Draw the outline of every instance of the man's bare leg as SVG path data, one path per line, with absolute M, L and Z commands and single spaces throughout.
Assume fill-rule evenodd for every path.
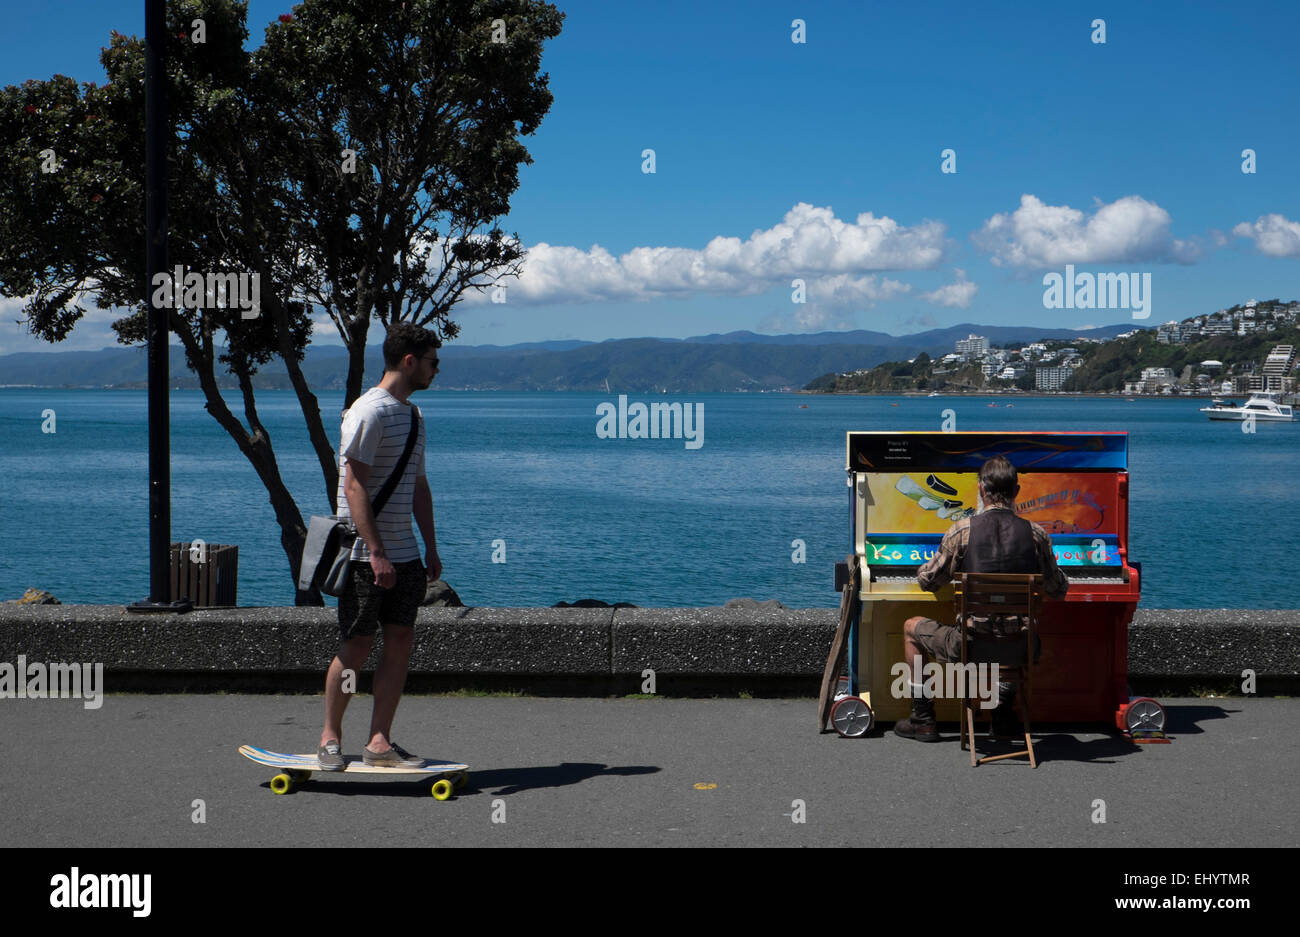
M 327 673 L 325 692 L 325 723 L 320 742 L 322 746 L 331 739 L 342 740 L 342 718 L 352 695 L 343 691 L 343 670 L 351 670 L 353 675 L 351 684 L 355 692 L 356 676 L 369 655 L 373 641 L 373 636 L 358 636 L 343 642 Z
M 896 721 L 894 731 L 899 736 L 925 742 L 935 742 L 939 741 L 934 714 L 933 701 L 924 696 L 924 691 L 911 682 L 916 667 L 925 663 L 926 653 L 916 640 L 915 629 L 924 619 L 918 616 L 908 619 L 904 624 L 904 652 L 908 673 L 909 692 L 922 694 L 913 697 L 911 713 L 908 718 Z
M 383 625 L 384 645 L 381 659 L 375 673 L 373 688 L 374 706 L 368 747 L 372 752 L 381 753 L 390 749 L 391 728 L 404 686 L 414 641 L 414 627 L 399 625 Z
M 926 655 L 924 650 L 915 640 L 915 627 L 924 619 L 918 616 L 908 619 L 904 626 L 904 654 L 908 672 L 908 681 L 915 672 L 914 665 L 915 658 L 920 657 L 922 668 L 926 662 Z

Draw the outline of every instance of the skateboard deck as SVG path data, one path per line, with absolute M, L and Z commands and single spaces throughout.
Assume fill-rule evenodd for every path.
M 859 600 L 859 573 L 856 557 L 851 555 L 849 559 L 849 580 L 844 589 L 841 606 L 841 618 L 834 637 L 823 675 L 819 699 L 819 733 L 827 731 L 826 726 L 835 701 L 834 696 L 848 651 L 848 632 L 854 606 Z
M 271 781 L 272 792 L 284 795 L 310 779 L 314 772 L 321 772 L 328 776 L 338 776 L 363 774 L 408 775 L 443 775 L 432 786 L 433 796 L 439 800 L 447 800 L 454 790 L 462 788 L 468 782 L 468 764 L 427 759 L 422 766 L 381 767 L 365 765 L 361 756 L 344 755 L 345 767 L 343 771 L 326 771 L 320 766 L 316 755 L 279 753 L 243 744 L 238 750 L 241 755 L 258 764 L 281 770 Z

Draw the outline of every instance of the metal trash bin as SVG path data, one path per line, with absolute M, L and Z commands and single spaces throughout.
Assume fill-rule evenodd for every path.
M 170 548 L 170 602 L 187 597 L 196 607 L 236 606 L 237 600 L 238 545 L 207 544 L 199 539 L 191 543 L 171 543 Z

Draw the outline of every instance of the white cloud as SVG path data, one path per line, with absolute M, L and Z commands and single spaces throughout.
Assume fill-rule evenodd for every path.
M 933 291 L 921 294 L 922 298 L 934 304 L 956 308 L 968 308 L 979 289 L 978 285 L 966 279 L 965 271 L 959 268 L 954 270 L 957 276 L 956 282 L 941 287 Z
M 1259 217 L 1253 225 L 1244 222 L 1236 225 L 1233 229 L 1234 236 L 1249 238 L 1253 240 L 1258 251 L 1266 256 L 1277 257 L 1300 257 L 1300 222 L 1290 220 L 1279 214 L 1275 213 Z
M 637 247 L 617 257 L 597 244 L 588 250 L 540 243 L 529 248 L 519 280 L 506 280 L 508 303 L 576 303 L 643 300 L 706 294 L 738 296 L 758 295 L 776 287 L 791 290 L 792 279 L 804 279 L 809 299 L 838 305 L 869 304 L 909 291 L 910 287 L 896 280 L 876 279 L 871 272 L 932 269 L 944 259 L 946 225 L 929 220 L 908 228 L 889 218 L 862 212 L 852 224 L 836 218 L 831 208 L 797 203 L 777 225 L 754 231 L 746 240 L 718 235 L 701 250 L 678 247 Z M 467 303 L 490 302 L 490 292 L 465 294 Z
M 312 342 L 316 343 L 320 338 L 339 339 L 338 328 L 333 319 L 327 312 L 321 311 L 308 315 L 313 326 L 312 337 Z M 321 307 L 313 306 L 313 311 Z
M 807 298 L 813 301 L 838 305 L 872 305 L 876 302 L 890 299 L 910 291 L 911 285 L 883 277 L 878 282 L 875 276 L 857 277 L 847 274 L 807 280 Z
M 897 324 L 904 326 L 913 326 L 913 332 L 922 331 L 938 328 L 939 324 L 937 319 L 928 313 L 919 313 L 911 316 Z
M 1196 243 L 1173 238 L 1169 232 L 1171 217 L 1163 208 L 1136 195 L 1125 196 L 1109 204 L 1099 202 L 1091 218 L 1083 212 L 1066 206 L 1047 205 L 1031 194 L 1023 194 L 1019 208 L 1013 213 L 999 213 L 990 218 L 972 238 L 977 247 L 990 254 L 994 266 L 1042 268 L 1071 263 L 1195 262 L 1202 251 Z
M 845 317 L 842 312 L 831 307 L 802 304 L 792 306 L 794 310 L 790 316 L 770 315 L 764 318 L 759 324 L 757 330 L 761 332 L 781 333 L 835 331 L 854 329 L 855 324 L 851 317 Z
M 106 347 L 127 347 L 118 345 L 117 334 L 111 327 L 111 323 L 127 314 L 128 310 L 116 307 L 106 310 L 97 309 L 90 295 L 80 294 L 76 300 L 86 311 L 62 342 L 47 342 L 28 331 L 27 319 L 22 310 L 32 297 L 0 297 L 0 354 L 29 352 L 96 351 Z

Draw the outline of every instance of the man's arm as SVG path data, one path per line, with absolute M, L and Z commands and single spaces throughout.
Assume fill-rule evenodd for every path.
M 1051 539 L 1044 529 L 1035 524 L 1033 530 L 1039 561 L 1040 569 L 1043 574 L 1043 593 L 1050 598 L 1059 599 L 1066 595 L 1069 585 L 1069 580 L 1057 564 L 1051 544 Z
M 961 551 L 961 533 L 964 528 L 959 521 L 945 533 L 936 555 L 929 560 L 918 570 L 917 579 L 922 589 L 933 592 L 954 579 L 959 566 Z
M 378 530 L 367 488 L 370 468 L 368 464 L 349 458 L 345 462 L 345 492 L 352 521 L 359 535 L 366 542 L 371 558 L 387 560 L 386 551 Z
M 421 475 L 416 478 L 413 499 L 413 507 L 417 525 L 426 546 L 426 565 L 429 578 L 435 580 L 440 577 L 442 565 L 438 556 L 432 496 L 425 476 Z

